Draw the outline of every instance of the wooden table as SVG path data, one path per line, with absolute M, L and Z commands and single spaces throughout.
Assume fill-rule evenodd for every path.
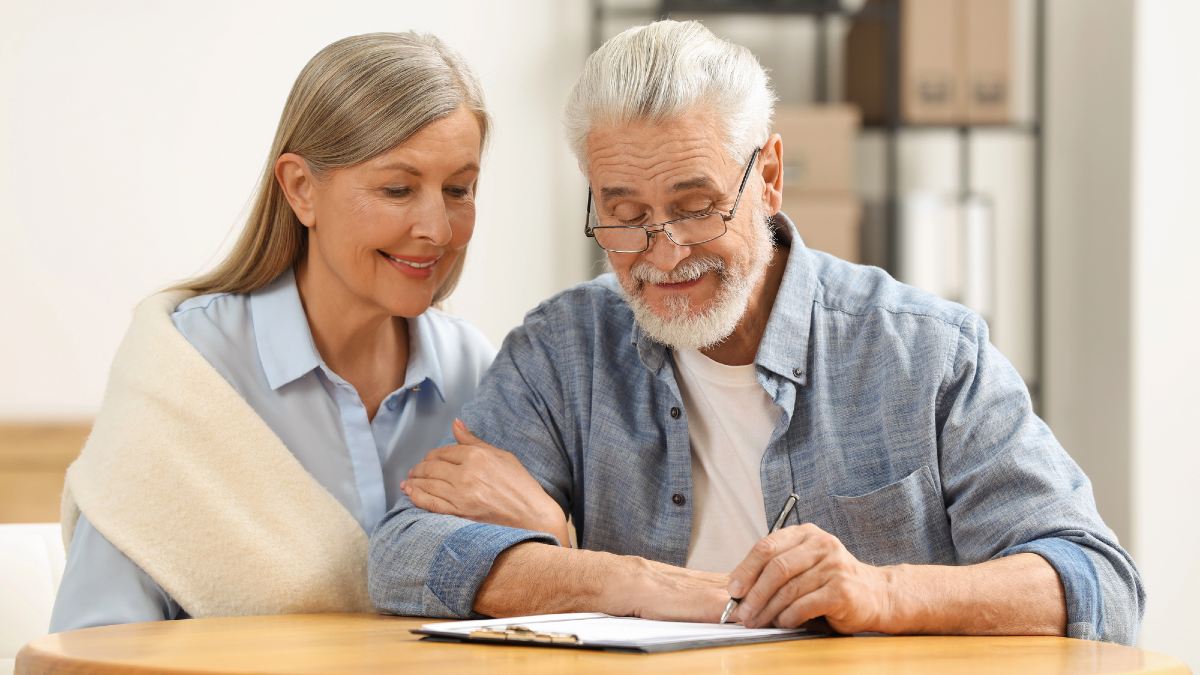
M 1061 638 L 1031 637 L 867 637 L 816 639 L 647 655 L 546 648 L 471 645 L 422 642 L 408 630 L 430 620 L 364 615 L 294 615 L 157 622 L 87 629 L 46 636 L 30 643 L 17 655 L 16 675 L 51 673 L 389 673 L 526 673 L 545 674 L 614 672 L 695 675 L 706 673 L 807 673 L 814 672 L 909 673 L 1187 673 L 1186 667 L 1176 659 L 1129 647 Z

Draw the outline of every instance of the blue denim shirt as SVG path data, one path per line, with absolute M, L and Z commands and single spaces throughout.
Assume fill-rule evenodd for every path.
M 801 495 L 790 524 L 809 521 L 838 537 L 852 554 L 868 564 L 973 564 L 1022 552 L 1038 553 L 1056 569 L 1066 594 L 1069 637 L 1133 643 L 1143 610 L 1144 594 L 1137 568 L 1097 512 L 1088 479 L 1032 410 L 1026 387 L 1014 367 L 989 343 L 987 325 L 968 309 L 899 283 L 877 268 L 856 265 L 804 248 L 791 223 L 780 214 L 780 239 L 792 242 L 779 292 L 755 360 L 759 382 L 778 407 L 779 420 L 759 468 L 766 514 L 776 513 L 790 491 Z M 464 420 L 485 441 L 515 453 L 575 523 L 581 547 L 684 565 L 691 533 L 691 462 L 687 416 L 668 349 L 641 333 L 611 274 L 554 296 L 528 314 L 523 325 L 509 334 L 473 401 L 464 408 Z M 388 613 L 469 617 L 477 590 L 500 552 L 522 541 L 555 541 L 547 535 L 424 512 L 401 497 L 371 538 L 369 585 L 376 607 Z

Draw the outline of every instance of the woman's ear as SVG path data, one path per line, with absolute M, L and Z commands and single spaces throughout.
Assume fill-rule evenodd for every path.
M 294 153 L 284 153 L 276 161 L 274 167 L 274 175 L 285 197 L 299 221 L 306 227 L 312 228 L 315 224 L 316 200 L 316 182 L 314 174 L 304 158 Z
M 778 213 L 782 206 L 783 184 L 782 139 L 778 133 L 773 133 L 760 151 L 758 160 L 764 184 L 763 191 L 763 203 L 767 208 L 768 213 L 772 215 Z

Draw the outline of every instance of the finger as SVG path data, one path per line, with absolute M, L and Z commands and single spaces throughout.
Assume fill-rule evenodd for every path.
M 444 446 L 433 450 L 426 456 L 425 460 L 438 460 L 457 465 L 467 464 L 484 459 L 498 458 L 502 460 L 516 460 L 510 453 L 504 451 L 477 440 L 474 445 L 470 444 L 460 444 Z
M 793 628 L 798 627 L 813 619 L 833 613 L 842 600 L 830 585 L 824 585 L 796 599 L 775 618 L 775 625 L 782 628 Z
M 408 474 L 408 479 L 434 479 L 454 484 L 456 479 L 462 474 L 461 466 L 438 460 L 431 461 L 426 460 L 413 467 Z
M 794 547 L 804 540 L 811 530 L 820 528 L 806 524 L 806 525 L 786 527 L 759 540 L 743 560 L 730 575 L 729 593 L 731 597 L 742 599 L 755 584 L 767 563 L 785 550 Z
M 807 575 L 825 557 L 825 551 L 811 545 L 810 540 L 804 539 L 792 548 L 786 550 L 767 562 L 755 583 L 746 593 L 739 606 L 738 615 L 746 626 L 759 626 L 769 624 L 776 614 L 784 609 L 797 597 L 796 592 L 802 589 L 806 591 L 821 585 L 822 581 Z M 808 576 L 804 581 L 799 580 Z
M 467 445 L 486 445 L 486 443 L 473 434 L 467 426 L 461 419 L 456 418 L 452 426 L 453 431 L 455 438 L 460 444 Z
M 467 459 L 473 446 L 466 446 L 457 444 L 440 447 L 430 451 L 422 461 L 442 461 L 452 464 L 463 464 Z
M 403 489 L 411 498 L 412 494 L 418 490 L 436 497 L 450 504 L 457 512 L 461 511 L 463 506 L 459 497 L 459 492 L 449 483 L 436 479 L 414 479 L 406 480 Z
M 427 491 L 420 485 L 415 484 L 417 481 L 409 481 L 409 487 L 408 496 L 415 506 L 429 512 L 450 515 L 461 515 L 453 504 L 440 496 L 431 493 Z
M 762 627 L 771 625 L 778 615 L 799 598 L 814 591 L 827 583 L 829 572 L 826 567 L 820 564 L 821 558 L 811 550 L 805 550 L 800 552 L 803 557 L 796 564 L 797 568 L 805 568 L 803 571 L 785 580 L 772 595 L 766 598 L 765 605 L 756 598 L 750 600 L 749 596 L 755 594 L 754 588 L 748 595 L 748 599 L 740 603 L 736 615 L 739 622 L 748 627 Z M 771 569 L 774 563 L 768 563 L 767 570 Z M 766 573 L 760 579 L 759 584 L 763 583 Z

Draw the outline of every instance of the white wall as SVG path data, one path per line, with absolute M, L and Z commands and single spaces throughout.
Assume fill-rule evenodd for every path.
M 478 225 L 464 280 L 448 308 L 475 321 L 496 343 L 537 301 L 589 274 L 588 245 L 578 226 L 585 199 L 584 184 L 561 138 L 560 108 L 588 50 L 585 3 L 529 0 L 520 3 L 462 0 L 419 3 L 368 0 L 334 3 L 305 0 L 247 3 L 223 0 L 199 3 L 65 0 L 0 2 L 0 288 L 4 288 L 0 352 L 6 355 L 6 387 L 0 389 L 0 419 L 89 417 L 97 410 L 110 361 L 134 303 L 146 294 L 214 264 L 239 229 L 289 88 L 304 63 L 325 44 L 351 34 L 412 29 L 433 32 L 464 54 L 481 78 L 497 125 L 482 177 Z
M 1200 646 L 1195 637 L 1195 608 L 1200 606 L 1200 492 L 1193 482 L 1200 473 L 1200 447 L 1194 421 L 1200 406 L 1200 355 L 1195 344 L 1200 325 L 1196 256 L 1200 249 L 1200 217 L 1195 196 L 1200 185 L 1200 97 L 1195 86 L 1194 64 L 1200 63 L 1200 43 L 1193 32 L 1200 23 L 1200 5 L 1191 0 L 1055 0 L 1049 4 L 1047 231 L 1047 418 L 1055 432 L 1091 477 L 1099 509 L 1140 565 L 1149 596 L 1140 646 L 1184 659 L 1195 670 L 1200 670 Z
M 1131 262 L 1129 257 L 1132 188 L 1133 0 L 1058 0 L 1047 3 L 1045 279 L 1046 283 L 1045 416 L 1061 442 L 1091 478 L 1101 515 L 1126 544 L 1132 533 L 1129 474 L 1131 433 L 1130 386 Z
M 1200 130 L 1200 91 L 1195 68 L 1200 62 L 1200 4 L 1192 0 L 1139 0 L 1135 16 L 1134 165 L 1132 261 L 1133 464 L 1133 545 L 1151 594 L 1144 629 L 1144 646 L 1186 659 L 1193 670 L 1200 672 L 1197 609 L 1200 605 L 1200 491 L 1200 434 L 1196 422 L 1200 406 L 1200 284 L 1197 261 L 1200 256 Z

